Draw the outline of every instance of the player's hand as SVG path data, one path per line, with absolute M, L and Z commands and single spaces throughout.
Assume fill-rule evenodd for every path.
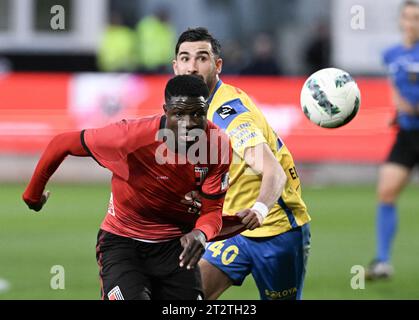
M 182 199 L 181 202 L 182 204 L 186 204 L 188 207 L 188 213 L 190 213 L 199 214 L 202 205 L 201 198 L 201 197 L 198 191 L 191 191 L 185 195 L 185 199 Z
M 241 223 L 245 225 L 247 229 L 252 230 L 262 225 L 263 219 L 262 215 L 256 210 L 253 210 L 249 208 L 238 212 L 235 214 L 241 219 Z
M 24 199 L 25 202 L 29 208 L 29 209 L 33 210 L 37 212 L 40 211 L 47 201 L 50 195 L 50 192 L 48 191 L 44 191 L 42 195 L 40 200 L 36 203 L 34 203 L 26 199 Z
M 206 237 L 202 231 L 195 229 L 181 237 L 180 240 L 183 250 L 179 257 L 180 262 L 178 266 L 182 267 L 186 266 L 187 269 L 191 269 L 195 267 L 199 260 L 202 256 L 205 250 Z

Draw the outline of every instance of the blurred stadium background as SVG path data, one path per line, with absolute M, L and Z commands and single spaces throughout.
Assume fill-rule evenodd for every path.
M 400 200 L 400 223 L 394 251 L 395 278 L 381 283 L 366 283 L 364 289 L 351 289 L 351 267 L 367 264 L 374 254 L 375 192 L 378 165 L 384 160 L 396 132 L 387 125 L 394 115 L 384 69 L 381 64 L 381 50 L 399 40 L 397 21 L 399 0 L 293 0 L 176 0 L 0 0 L 0 299 L 98 299 L 99 282 L 95 256 L 95 235 L 106 211 L 109 194 L 109 174 L 89 159 L 67 159 L 53 178 L 49 187 L 53 195 L 42 213 L 30 213 L 21 200 L 21 195 L 40 155 L 51 137 L 64 131 L 101 126 L 125 117 L 141 116 L 160 112 L 163 99 L 162 89 L 171 72 L 174 41 L 186 27 L 205 26 L 221 41 L 225 66 L 222 79 L 247 91 L 262 110 L 294 155 L 303 185 L 303 195 L 312 216 L 312 248 L 305 285 L 305 299 L 419 299 L 417 270 L 419 265 L 418 212 L 419 180 L 417 174 Z M 299 107 L 299 92 L 307 75 L 328 65 L 344 69 L 354 75 L 362 94 L 361 110 L 356 118 L 344 128 L 332 130 L 316 127 L 305 118 Z M 249 278 L 242 288 L 232 288 L 221 297 L 225 299 L 259 299 L 253 281 Z M 53 290 L 50 285 L 51 269 L 55 264 L 65 268 L 65 290 Z

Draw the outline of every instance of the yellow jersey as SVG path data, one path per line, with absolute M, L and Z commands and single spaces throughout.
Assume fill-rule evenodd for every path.
M 287 148 L 268 123 L 261 111 L 257 108 L 248 95 L 236 87 L 226 84 L 219 80 L 209 100 L 208 119 L 217 125 L 229 135 L 233 151 L 233 159 L 229 171 L 230 178 L 229 182 L 230 186 L 227 192 L 224 204 L 223 213 L 233 215 L 239 211 L 247 208 L 251 208 L 256 201 L 260 191 L 262 176 L 254 172 L 244 161 L 244 152 L 247 147 L 252 147 L 265 142 L 269 147 L 286 173 L 287 180 L 282 194 L 265 219 L 262 226 L 253 230 L 247 230 L 241 234 L 248 237 L 265 237 L 277 235 L 307 223 L 311 220 L 301 196 L 300 180 L 298 176 L 292 156 Z

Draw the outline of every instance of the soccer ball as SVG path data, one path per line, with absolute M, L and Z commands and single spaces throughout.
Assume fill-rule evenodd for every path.
M 340 127 L 348 123 L 355 117 L 359 110 L 361 98 L 359 89 L 356 83 L 349 73 L 336 68 L 326 68 L 313 73 L 305 82 L 301 92 L 300 100 L 302 109 L 307 118 L 312 122 L 321 127 L 328 128 L 335 128 Z

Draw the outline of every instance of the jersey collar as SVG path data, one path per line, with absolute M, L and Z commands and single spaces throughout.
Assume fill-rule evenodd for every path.
M 214 96 L 219 88 L 222 84 L 222 83 L 221 79 L 219 79 L 212 93 L 208 99 L 207 101 L 208 105 L 210 105 L 212 101 Z

